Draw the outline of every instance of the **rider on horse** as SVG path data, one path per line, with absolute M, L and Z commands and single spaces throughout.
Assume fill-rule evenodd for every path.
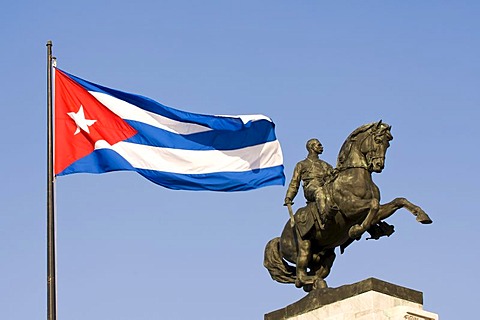
M 307 267 L 310 261 L 311 249 L 311 238 L 315 236 L 315 231 L 324 230 L 327 223 L 332 218 L 327 207 L 327 199 L 329 196 L 324 187 L 325 183 L 332 177 L 334 170 L 332 166 L 323 160 L 319 159 L 319 155 L 323 153 L 323 147 L 318 139 L 309 139 L 306 145 L 308 152 L 307 158 L 297 163 L 294 170 L 293 175 L 286 194 L 284 205 L 290 208 L 302 182 L 304 194 L 309 209 L 302 213 L 309 216 L 295 219 L 296 224 L 295 228 L 300 238 L 297 239 L 298 243 L 298 252 L 296 264 L 297 268 L 297 286 L 300 286 L 307 282 Z
M 292 178 L 286 193 L 285 202 L 285 206 L 293 204 L 293 200 L 298 192 L 300 183 L 302 182 L 305 199 L 309 202 L 315 202 L 318 215 L 314 213 L 314 220 L 318 220 L 318 227 L 323 230 L 325 228 L 325 224 L 329 218 L 327 207 L 326 208 L 327 196 L 328 196 L 323 187 L 328 179 L 333 174 L 334 170 L 332 166 L 319 158 L 319 154 L 323 154 L 323 147 L 319 140 L 314 138 L 307 141 L 306 147 L 308 152 L 307 158 L 297 163 L 294 170 Z

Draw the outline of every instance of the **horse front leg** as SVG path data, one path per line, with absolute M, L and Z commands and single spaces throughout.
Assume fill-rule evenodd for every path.
M 349 237 L 353 239 L 359 238 L 365 231 L 369 229 L 377 215 L 380 208 L 380 205 L 378 199 L 374 198 L 369 200 L 356 200 L 356 205 L 360 205 L 361 209 L 363 207 L 369 210 L 369 211 L 363 222 L 360 224 L 353 225 L 349 230 Z
M 415 216 L 417 221 L 423 224 L 429 224 L 433 222 L 430 218 L 420 207 L 415 205 L 405 198 L 396 198 L 388 203 L 381 205 L 375 218 L 373 222 L 375 224 L 389 217 L 399 209 L 404 208 L 411 212 Z

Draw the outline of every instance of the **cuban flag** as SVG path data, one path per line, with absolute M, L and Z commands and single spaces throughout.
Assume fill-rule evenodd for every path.
M 124 170 L 135 171 L 149 180 L 166 188 L 184 190 L 241 191 L 273 185 L 284 185 L 283 158 L 279 142 L 276 138 L 272 120 L 262 115 L 230 116 L 217 116 L 197 114 L 178 110 L 165 106 L 149 98 L 108 88 L 79 78 L 55 68 L 55 145 L 54 168 L 56 177 L 76 173 L 101 173 Z

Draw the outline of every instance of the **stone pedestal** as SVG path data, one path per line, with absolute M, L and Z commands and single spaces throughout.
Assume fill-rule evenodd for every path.
M 391 284 L 374 278 L 369 279 L 353 284 L 340 287 L 314 290 L 300 300 L 282 309 L 274 311 L 265 315 L 264 320 L 371 320 L 439 320 L 438 315 L 423 310 L 423 296 L 421 292 Z

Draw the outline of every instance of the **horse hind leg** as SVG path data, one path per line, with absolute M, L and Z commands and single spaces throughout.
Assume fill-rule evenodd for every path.
M 315 274 L 316 279 L 313 286 L 314 289 L 318 289 L 327 288 L 328 286 L 325 279 L 330 273 L 332 267 L 336 256 L 334 249 L 328 249 L 326 251 L 314 256 L 313 259 L 316 263 Z
M 298 288 L 304 287 L 314 283 L 315 277 L 308 274 L 307 270 L 310 265 L 312 261 L 311 246 L 311 240 L 298 240 L 298 254 L 296 264 L 296 275 L 297 277 L 294 285 Z
M 325 279 L 329 274 L 334 261 L 336 256 L 334 250 L 335 249 L 329 249 L 321 253 L 313 255 L 311 263 L 311 272 L 315 274 L 312 278 L 313 282 L 303 285 L 303 289 L 306 293 L 316 289 L 321 289 L 328 288 L 327 281 L 326 283 Z

